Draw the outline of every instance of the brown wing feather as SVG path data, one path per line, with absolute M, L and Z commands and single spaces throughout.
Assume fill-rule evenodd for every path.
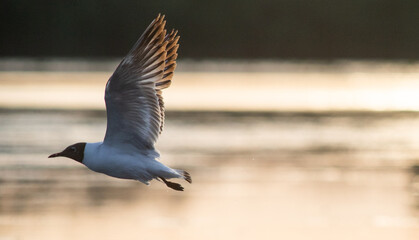
M 167 42 L 166 49 L 166 53 L 165 66 L 162 78 L 156 82 L 156 92 L 159 99 L 159 104 L 161 117 L 160 134 L 162 131 L 164 126 L 165 112 L 164 103 L 161 90 L 167 88 L 171 85 L 171 81 L 176 67 L 177 51 L 179 44 L 178 45 L 179 36 L 176 36 L 178 32 L 172 29 L 171 33 L 166 35 L 165 39 Z

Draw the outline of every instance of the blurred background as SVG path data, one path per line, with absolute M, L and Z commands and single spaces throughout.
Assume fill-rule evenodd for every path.
M 50 1 L 2 0 L 0 7 L 0 239 L 315 239 L 419 239 L 419 57 L 418 1 L 364 0 L 309 1 L 305 0 L 243 1 L 135 1 L 119 0 Z M 106 81 L 133 44 L 159 12 L 166 15 L 168 29 L 177 28 L 181 36 L 178 63 L 172 86 L 164 91 L 167 112 L 165 128 L 156 147 L 161 151 L 161 161 L 170 166 L 189 170 L 195 183 L 183 183 L 186 192 L 176 192 L 155 181 L 149 187 L 134 181 L 114 179 L 91 171 L 69 159 L 47 159 L 48 155 L 79 141 L 95 142 L 104 139 L 106 116 L 103 97 Z

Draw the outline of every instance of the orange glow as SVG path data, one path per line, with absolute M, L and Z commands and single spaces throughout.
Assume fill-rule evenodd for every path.
M 196 73 L 179 72 L 175 76 L 172 87 L 164 91 L 164 95 L 167 109 L 172 110 L 205 110 L 262 111 L 271 110 L 278 111 L 282 110 L 291 111 L 364 110 L 419 110 L 419 72 L 372 72 L 358 73 L 354 72 L 344 73 L 321 72 L 285 73 L 280 72 L 272 73 L 231 73 L 200 72 Z M 73 72 L 0 72 L 0 107 L 47 108 L 104 109 L 103 97 L 105 84 L 111 73 L 100 72 L 77 73 Z

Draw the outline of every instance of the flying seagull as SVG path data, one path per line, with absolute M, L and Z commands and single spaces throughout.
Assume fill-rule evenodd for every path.
M 164 16 L 159 16 L 151 23 L 127 55 L 121 62 L 106 84 L 105 93 L 105 98 L 107 113 L 107 128 L 103 142 L 90 143 L 80 142 L 69 146 L 61 152 L 50 155 L 49 159 L 61 156 L 73 159 L 83 164 L 91 170 L 117 178 L 137 180 L 148 185 L 151 180 L 155 179 L 164 182 L 168 187 L 183 192 L 183 187 L 179 184 L 166 180 L 172 178 L 179 178 L 191 183 L 192 181 L 189 173 L 183 170 L 173 169 L 158 161 L 160 155 L 156 150 L 154 145 L 163 128 L 164 120 L 164 104 L 162 96 L 162 90 L 170 86 L 176 64 L 178 41 L 177 31 L 166 32 Z

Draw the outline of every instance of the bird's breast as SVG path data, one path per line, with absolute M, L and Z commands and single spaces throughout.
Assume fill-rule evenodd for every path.
M 86 159 L 83 163 L 90 169 L 96 172 L 103 173 L 107 175 L 119 178 L 130 179 L 136 179 L 140 176 L 146 174 L 148 169 L 152 167 L 155 158 L 139 153 L 127 153 L 123 151 L 119 151 L 118 149 L 110 148 L 102 144 L 97 146 L 92 145 L 92 148 L 88 150 L 90 153 L 85 154 Z

